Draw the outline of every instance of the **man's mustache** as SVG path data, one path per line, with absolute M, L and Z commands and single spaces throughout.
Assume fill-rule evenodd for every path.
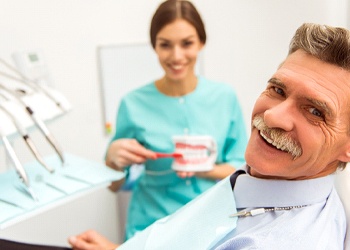
M 294 160 L 302 155 L 302 149 L 299 143 L 297 142 L 287 134 L 284 130 L 277 128 L 269 128 L 265 123 L 262 117 L 260 116 L 255 116 L 252 122 L 252 126 L 256 127 L 261 133 L 265 135 L 272 140 L 272 145 L 279 149 L 287 152 L 291 154 Z

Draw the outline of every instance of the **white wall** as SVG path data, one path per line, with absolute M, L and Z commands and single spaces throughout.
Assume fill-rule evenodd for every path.
M 108 0 L 0 0 L 0 57 L 11 62 L 11 52 L 39 48 L 43 50 L 56 88 L 63 93 L 72 104 L 73 109 L 69 114 L 50 124 L 49 127 L 65 151 L 101 162 L 109 139 L 104 133 L 100 87 L 96 60 L 96 47 L 103 45 L 148 42 L 148 31 L 150 19 L 160 0 L 130 0 L 126 1 Z M 348 15 L 349 6 L 346 0 L 297 0 L 291 1 L 269 0 L 264 1 L 250 0 L 193 0 L 203 17 L 207 28 L 208 42 L 204 52 L 204 70 L 207 77 L 231 83 L 236 90 L 241 101 L 247 126 L 250 127 L 250 115 L 255 99 L 264 88 L 267 80 L 286 55 L 289 41 L 297 27 L 304 22 L 316 22 L 334 25 L 345 26 L 349 24 Z M 23 162 L 34 159 L 21 141 L 16 140 L 14 144 Z M 39 133 L 33 132 L 35 141 L 41 141 L 40 148 L 45 154 L 53 153 Z M 0 150 L 0 171 L 4 164 L 4 154 Z M 61 218 L 52 218 L 52 225 Z

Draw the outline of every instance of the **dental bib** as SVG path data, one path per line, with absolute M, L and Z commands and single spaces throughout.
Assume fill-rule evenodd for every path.
M 237 212 L 229 177 L 221 181 L 210 189 L 193 200 L 173 214 L 157 221 L 139 233 L 119 247 L 118 250 L 134 249 L 155 250 L 161 250 L 165 249 L 172 250 L 186 249 L 197 250 L 209 249 L 213 246 L 235 228 L 237 224 L 237 217 L 229 217 L 230 214 Z

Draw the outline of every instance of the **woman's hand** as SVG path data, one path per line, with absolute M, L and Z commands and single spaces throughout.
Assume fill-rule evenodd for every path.
M 121 171 L 125 167 L 134 164 L 140 164 L 144 162 L 148 159 L 156 159 L 156 155 L 154 152 L 147 149 L 140 144 L 134 139 L 118 139 L 110 144 L 110 146 L 107 152 L 106 161 L 106 165 L 116 170 Z M 112 182 L 109 188 L 113 193 L 119 190 L 125 181 L 125 179 L 118 181 Z
M 119 139 L 113 142 L 112 142 L 107 152 L 106 165 L 116 170 L 120 170 L 127 166 L 134 164 L 140 164 L 144 162 L 148 159 L 156 159 L 156 154 L 152 151 L 147 149 L 140 144 L 134 139 Z
M 74 250 L 112 250 L 116 249 L 119 245 L 113 243 L 95 231 L 93 230 L 89 230 L 79 235 L 70 237 L 68 240 L 69 244 L 71 245 Z

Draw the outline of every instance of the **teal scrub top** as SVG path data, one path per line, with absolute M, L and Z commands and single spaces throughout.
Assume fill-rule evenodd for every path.
M 194 91 L 181 97 L 173 97 L 165 95 L 158 91 L 154 82 L 150 83 L 127 94 L 121 101 L 117 115 L 116 132 L 112 141 L 122 138 L 134 138 L 145 147 L 155 152 L 174 152 L 174 147 L 171 136 L 178 135 L 210 135 L 215 138 L 217 145 L 217 164 L 227 163 L 238 168 L 244 164 L 244 154 L 247 142 L 246 128 L 238 99 L 232 87 L 228 84 L 211 81 L 203 77 L 198 77 L 198 83 Z M 145 169 L 135 183 L 133 187 L 132 194 L 128 210 L 126 228 L 126 239 L 128 239 L 157 220 L 172 213 L 214 185 L 217 181 L 195 177 L 182 179 L 171 169 L 172 159 L 168 158 L 153 160 L 148 160 L 144 163 Z

